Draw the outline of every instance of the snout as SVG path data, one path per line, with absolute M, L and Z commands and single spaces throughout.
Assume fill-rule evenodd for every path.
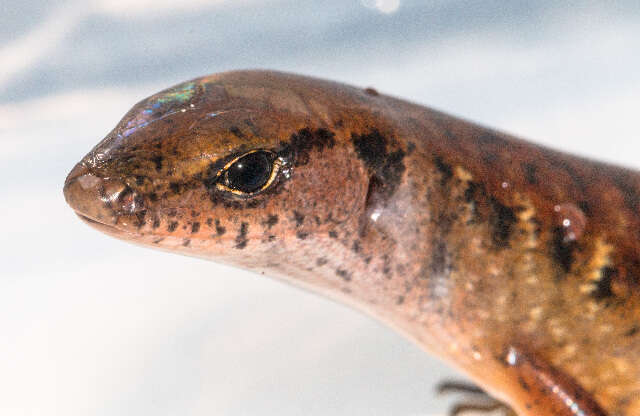
M 105 178 L 92 172 L 82 161 L 75 166 L 66 178 L 63 190 L 66 201 L 82 219 L 90 223 L 95 222 L 109 226 L 115 226 L 122 217 L 134 216 L 138 213 L 142 212 L 144 208 L 142 199 L 122 180 L 111 178 Z

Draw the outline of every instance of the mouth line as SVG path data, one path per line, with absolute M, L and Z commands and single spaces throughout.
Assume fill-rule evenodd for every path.
M 110 225 L 96 220 L 76 211 L 75 214 L 84 222 L 90 226 L 106 234 L 114 236 L 119 236 L 121 237 L 126 235 L 131 236 L 137 236 L 138 234 L 134 233 L 124 230 L 120 229 L 114 225 Z
M 82 220 L 90 224 L 96 224 L 104 226 L 108 226 L 108 225 L 95 220 L 76 211 L 75 210 L 75 214 Z

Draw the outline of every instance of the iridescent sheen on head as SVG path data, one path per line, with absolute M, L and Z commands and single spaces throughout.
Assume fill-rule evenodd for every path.
M 145 127 L 151 123 L 170 116 L 179 112 L 185 112 L 194 108 L 193 103 L 189 104 L 189 101 L 194 97 L 196 89 L 196 84 L 192 80 L 162 92 L 153 97 L 153 99 L 147 101 L 146 106 L 136 114 L 131 115 L 131 118 L 126 125 L 126 129 L 121 134 L 125 137 L 129 136 L 137 130 Z

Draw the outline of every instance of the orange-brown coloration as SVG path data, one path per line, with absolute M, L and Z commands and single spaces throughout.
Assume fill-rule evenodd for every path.
M 215 75 L 187 82 L 142 101 L 70 173 L 65 184 L 65 198 L 84 221 L 113 236 L 141 244 L 228 263 L 276 276 L 351 304 L 392 325 L 430 351 L 460 368 L 487 390 L 511 405 L 519 415 L 640 415 L 640 176 L 635 172 L 552 151 L 444 114 L 367 90 L 299 76 L 263 71 L 245 71 Z M 217 185 L 231 161 L 258 149 L 279 162 L 276 178 L 254 195 L 239 195 Z

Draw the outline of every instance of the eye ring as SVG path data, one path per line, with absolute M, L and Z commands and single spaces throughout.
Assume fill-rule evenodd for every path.
M 284 161 L 274 153 L 266 150 L 257 149 L 245 153 L 236 157 L 227 163 L 218 173 L 216 177 L 216 189 L 221 191 L 230 193 L 242 197 L 249 197 L 261 193 L 272 185 L 284 165 Z

